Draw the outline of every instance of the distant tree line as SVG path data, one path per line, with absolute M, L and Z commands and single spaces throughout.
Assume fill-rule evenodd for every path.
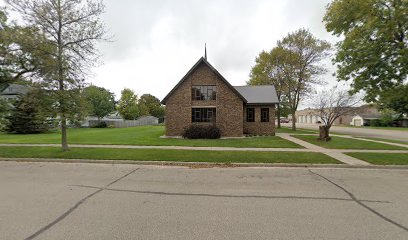
M 68 115 L 68 122 L 79 127 L 86 117 L 91 116 L 97 117 L 99 121 L 104 118 L 112 114 L 116 113 L 126 120 L 134 120 L 141 116 L 151 115 L 160 118 L 164 118 L 164 106 L 162 106 L 159 99 L 150 94 L 144 94 L 139 98 L 132 90 L 125 88 L 119 101 L 115 101 L 115 95 L 105 88 L 94 86 L 89 86 L 74 92 L 75 96 L 71 102 L 71 108 L 75 108 L 75 114 Z M 48 131 L 50 128 L 54 128 L 58 125 L 59 117 L 55 107 L 58 104 L 52 96 L 52 92 L 36 87 L 31 87 L 31 90 L 26 94 L 21 96 L 13 102 L 0 101 L 0 127 L 8 132 L 25 134 L 32 133 L 40 133 Z

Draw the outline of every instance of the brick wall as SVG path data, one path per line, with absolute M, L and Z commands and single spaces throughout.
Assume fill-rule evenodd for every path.
M 203 63 L 201 63 L 197 68 L 173 93 L 166 101 L 166 136 L 181 136 L 185 128 L 189 127 L 192 124 L 191 119 L 191 111 L 192 107 L 200 106 L 203 107 L 216 107 L 217 110 L 216 125 L 221 131 L 222 137 L 239 137 L 243 135 L 243 102 L 208 66 Z M 217 89 L 217 100 L 201 101 L 192 101 L 191 96 L 191 87 L 194 85 L 216 85 Z
M 266 135 L 275 135 L 275 106 L 248 106 L 246 107 L 244 108 L 244 132 L 245 134 Z M 246 122 L 246 108 L 254 108 L 255 110 L 255 122 Z M 269 122 L 261 122 L 261 108 L 269 108 Z

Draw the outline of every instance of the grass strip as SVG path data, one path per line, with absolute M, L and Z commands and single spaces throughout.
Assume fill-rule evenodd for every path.
M 400 153 L 345 153 L 348 155 L 362 160 L 373 164 L 382 165 L 408 165 L 408 154 Z
M 389 139 L 378 138 L 364 137 L 354 137 L 358 139 L 358 138 L 367 139 L 379 141 L 394 143 L 403 144 L 408 146 L 408 142 L 406 141 L 393 140 Z
M 379 150 L 405 150 L 408 148 L 379 143 L 366 141 L 355 139 L 339 137 L 332 137 L 331 141 L 326 142 L 318 140 L 317 136 L 295 135 L 292 137 L 294 137 L 319 146 L 330 149 L 356 149 Z
M 56 147 L 0 147 L 0 157 L 5 158 L 50 158 L 81 159 L 114 160 L 129 160 L 152 161 L 167 161 L 190 162 L 203 162 L 226 163 L 304 163 L 327 164 L 341 164 L 338 161 L 326 155 L 320 153 L 300 152 L 265 152 L 243 151 L 220 151 L 186 150 L 142 149 L 115 149 L 93 148 L 73 148 L 67 152 L 62 152 L 60 148 Z

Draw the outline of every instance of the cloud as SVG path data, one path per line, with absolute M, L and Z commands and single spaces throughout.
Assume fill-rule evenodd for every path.
M 94 76 L 87 80 L 96 85 L 105 87 L 115 92 L 118 98 L 122 89 L 126 87 L 133 89 L 139 94 L 150 93 L 160 98 L 164 97 L 204 53 L 204 44 L 207 43 L 208 53 L 208 60 L 234 85 L 244 85 L 248 78 L 251 67 L 254 63 L 255 57 L 263 50 L 270 50 L 276 45 L 276 41 L 283 38 L 288 33 L 303 27 L 309 29 L 316 37 L 333 42 L 337 39 L 326 32 L 322 20 L 328 0 L 315 0 L 311 1 L 297 0 L 275 1 L 269 0 L 191 0 L 187 1 L 183 0 L 105 0 L 106 10 L 103 19 L 108 27 L 110 33 L 114 35 L 114 42 L 98 44 L 105 64 L 94 69 Z M 329 74 L 323 77 L 333 84 L 334 79 L 331 75 L 335 69 L 331 66 Z M 330 65 L 330 60 L 325 61 Z

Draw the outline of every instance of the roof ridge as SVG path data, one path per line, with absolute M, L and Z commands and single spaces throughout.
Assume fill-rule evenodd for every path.
M 165 104 L 166 101 L 173 93 L 196 69 L 202 63 L 206 64 L 210 69 L 210 70 L 214 71 L 214 72 L 232 91 L 246 103 L 247 101 L 247 99 L 240 94 L 223 76 L 203 57 L 201 57 L 185 75 L 169 93 L 165 96 L 161 102 L 163 104 Z

